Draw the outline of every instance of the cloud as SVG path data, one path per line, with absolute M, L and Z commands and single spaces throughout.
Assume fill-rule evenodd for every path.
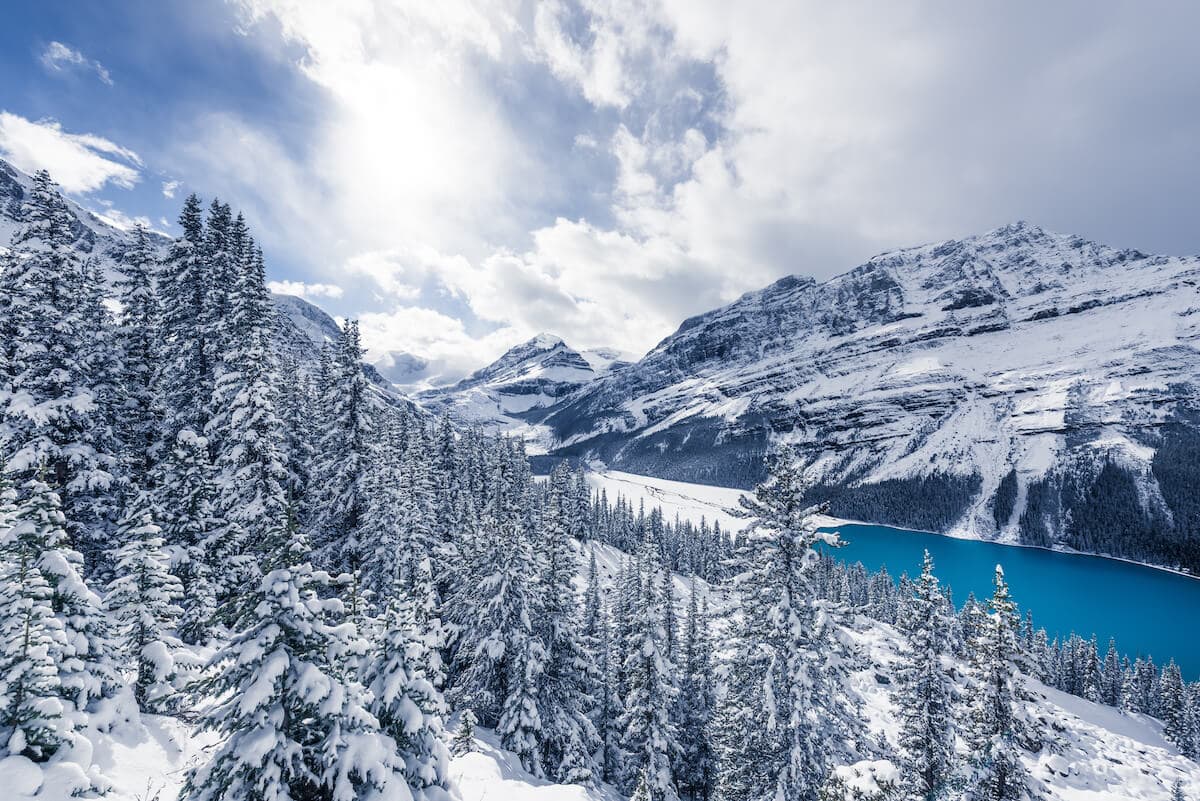
M 81 69 L 93 72 L 101 82 L 109 86 L 115 85 L 109 72 L 99 61 L 88 59 L 79 51 L 67 45 L 57 41 L 51 41 L 42 52 L 39 59 L 44 69 L 51 74 L 61 74 L 71 70 Z
M 367 280 L 347 288 L 343 311 L 369 314 L 372 345 L 461 366 L 460 352 L 484 360 L 533 333 L 552 329 L 578 347 L 609 345 L 644 352 L 680 322 L 790 272 L 829 278 L 882 250 L 981 231 L 1018 217 L 1143 250 L 1196 251 L 1192 210 L 1200 200 L 1200 170 L 1192 152 L 1200 136 L 1200 63 L 1188 38 L 1200 15 L 1192 6 L 1148 16 L 1122 3 L 1048 9 L 1033 3 L 953 8 L 929 2 L 875 6 L 756 0 L 735 7 L 716 0 L 555 0 L 540 4 L 406 3 L 366 0 L 342 7 L 300 0 L 241 0 L 248 25 L 270 20 L 287 46 L 303 50 L 295 66 L 326 94 L 321 120 L 302 147 L 285 147 L 266 127 L 223 116 L 207 120 L 191 153 L 262 209 L 270 235 L 317 275 L 351 274 Z
M 106 139 L 92 134 L 73 134 L 65 132 L 57 121 L 48 119 L 35 122 L 6 111 L 0 111 L 0 154 L 27 173 L 46 168 L 57 183 L 68 192 L 83 193 L 97 190 L 109 183 L 130 190 L 140 179 L 141 159 L 137 154 Z
M 482 336 L 469 334 L 460 319 L 427 308 L 408 306 L 399 306 L 387 312 L 370 312 L 360 316 L 360 327 L 368 362 L 386 358 L 389 353 L 401 352 L 418 356 L 427 365 L 422 375 L 424 382 L 431 384 L 447 384 L 460 379 L 513 346 L 529 338 L 523 331 L 510 327 L 504 327 Z
M 157 229 L 149 217 L 141 215 L 132 216 L 115 207 L 110 200 L 99 200 L 100 209 L 93 209 L 92 212 L 101 220 L 122 231 L 130 231 L 139 225 L 148 230 L 163 233 L 165 232 Z
M 170 180 L 162 182 L 161 189 L 163 196 L 169 199 L 174 198 L 177 191 L 182 184 L 177 180 Z
M 343 294 L 343 289 L 338 285 L 319 283 L 308 283 L 300 281 L 286 280 L 282 281 L 270 281 L 267 286 L 271 293 L 292 295 L 304 298 L 317 297 L 340 298 Z

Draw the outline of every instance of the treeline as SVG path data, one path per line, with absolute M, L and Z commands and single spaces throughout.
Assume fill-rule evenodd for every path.
M 1160 669 L 1150 655 L 1131 657 L 1120 652 L 1114 639 L 1109 641 L 1103 655 L 1094 636 L 1088 640 L 1073 633 L 1062 640 L 1050 638 L 1045 629 L 1034 627 L 1032 613 L 1027 612 L 1016 635 L 1022 654 L 1022 671 L 1051 687 L 1094 702 L 1157 717 L 1164 722 L 1166 736 L 1188 757 L 1200 758 L 1200 682 L 1185 683 L 1179 666 L 1172 659 Z M 911 622 L 919 582 L 902 573 L 897 580 L 884 569 L 872 574 L 860 563 L 844 564 L 824 554 L 814 570 L 813 585 L 817 596 L 893 625 L 911 635 Z M 959 611 L 953 608 L 949 586 L 942 593 L 944 635 L 950 651 L 964 661 L 972 658 L 972 646 L 986 613 L 986 606 L 970 594 Z

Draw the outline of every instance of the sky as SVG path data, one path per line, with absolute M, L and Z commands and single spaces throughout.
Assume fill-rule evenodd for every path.
M 306 297 L 340 318 L 359 318 L 370 357 L 410 353 L 427 366 L 414 378 L 441 382 L 462 376 L 539 332 L 555 333 L 577 348 L 611 347 L 640 356 L 685 320 L 790 273 L 830 278 L 885 250 L 979 233 L 1019 219 L 1122 247 L 1172 254 L 1200 253 L 1200 87 L 1200 4 L 1150 2 L 856 3 L 700 0 L 544 2 L 236 0 L 74 2 L 13 0 L 0 27 L 0 156 L 27 170 L 45 167 L 74 199 L 127 226 L 137 219 L 169 234 L 186 193 L 219 198 L 244 211 L 266 252 L 273 288 Z

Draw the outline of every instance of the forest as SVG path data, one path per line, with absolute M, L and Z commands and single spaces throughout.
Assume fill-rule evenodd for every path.
M 187 776 L 182 795 L 187 801 L 406 799 L 454 799 L 448 768 L 453 749 L 471 749 L 473 725 L 491 729 L 527 772 L 555 783 L 611 786 L 642 801 L 918 799 L 1011 800 L 1042 797 L 1042 783 L 1021 761 L 1055 737 L 1029 713 L 1027 676 L 1092 701 L 1156 716 L 1179 751 L 1195 759 L 1200 747 L 1200 690 L 1179 672 L 1076 638 L 1053 643 L 1021 615 L 998 568 L 992 598 L 955 609 L 928 559 L 920 576 L 896 580 L 830 559 L 837 537 L 815 525 L 818 512 L 856 513 L 896 492 L 916 493 L 923 503 L 912 524 L 941 522 L 970 485 L 880 486 L 874 496 L 813 497 L 790 449 L 776 451 L 742 513 L 754 522 L 736 536 L 591 492 L 583 473 L 564 465 L 536 478 L 520 441 L 433 418 L 380 392 L 364 375 L 358 325 L 351 320 L 311 365 L 279 351 L 263 255 L 241 213 L 189 196 L 178 219 L 182 234 L 163 249 L 142 229 L 112 276 L 76 248 L 68 209 L 48 174 L 40 172 L 23 204 L 22 225 L 3 257 L 0 283 L 0 748 L 31 765 L 79 764 L 71 792 L 96 796 L 81 733 L 127 713 L 191 716 L 219 742 Z M 904 646 L 890 677 L 903 726 L 896 744 L 874 736 L 846 688 L 851 655 L 837 627 L 858 614 L 892 625 Z M 627 554 L 609 593 L 581 544 L 603 542 Z M 870 759 L 896 766 L 868 791 L 847 781 L 841 767 Z

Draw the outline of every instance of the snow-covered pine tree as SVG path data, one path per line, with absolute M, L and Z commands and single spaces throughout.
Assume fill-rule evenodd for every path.
M 8 485 L 0 463 L 0 673 L 3 689 L 0 693 L 0 744 L 10 754 L 19 754 L 36 761 L 44 761 L 54 754 L 63 741 L 65 732 L 73 723 L 63 719 L 62 690 L 55 656 L 63 653 L 67 645 L 61 622 L 53 613 L 51 588 L 37 563 L 44 545 L 44 534 L 33 515 L 34 509 L 27 504 L 18 511 L 15 492 Z
M 103 603 L 115 621 L 115 638 L 134 677 L 133 688 L 136 701 L 143 711 L 161 711 L 174 693 L 180 667 L 178 658 L 182 645 L 174 633 L 182 610 L 176 603 L 182 596 L 182 584 L 169 570 L 160 528 L 155 524 L 149 494 L 135 489 L 130 496 L 116 535 L 120 546 L 116 555 L 115 578 L 109 585 Z
M 212 483 L 212 469 L 209 461 L 207 441 L 188 427 L 179 432 L 162 466 L 162 475 L 157 487 L 158 507 L 164 511 L 163 530 L 170 574 L 180 578 L 183 593 L 178 633 L 185 642 L 193 644 L 204 643 L 211 629 L 216 607 L 216 591 L 207 549 L 221 526 L 214 512 L 215 489 Z
M 1034 780 L 1021 762 L 1020 729 L 1024 722 L 1015 711 L 1021 695 L 1019 664 L 1021 657 L 1017 635 L 1019 620 L 1001 567 L 997 565 L 995 576 L 995 590 L 974 639 L 973 686 L 968 739 L 972 754 L 965 781 L 968 801 L 1030 801 L 1039 797 Z
M 204 229 L 200 199 L 194 193 L 186 199 L 178 221 L 183 233 L 171 245 L 159 270 L 157 283 L 158 304 L 161 314 L 161 355 L 159 381 L 163 391 L 166 442 L 173 443 L 178 433 L 185 428 L 202 435 L 207 423 L 212 386 L 214 365 L 210 361 L 211 354 L 206 327 L 209 277 L 204 255 Z
M 754 801 L 772 796 L 782 801 L 812 801 L 828 772 L 830 759 L 828 745 L 841 721 L 836 705 L 838 674 L 825 663 L 823 652 L 832 649 L 813 604 L 809 570 L 818 559 L 815 547 L 820 542 L 837 545 L 836 535 L 819 531 L 811 517 L 820 509 L 804 502 L 805 486 L 794 453 L 785 447 L 773 458 L 768 479 L 756 488 L 754 499 L 743 498 L 743 505 L 756 519 L 741 538 L 736 560 L 741 573 L 736 579 L 741 619 L 737 624 L 729 667 L 728 690 L 719 712 L 720 793 L 729 801 Z
M 378 721 L 380 730 L 395 741 L 404 766 L 404 774 L 414 801 L 433 801 L 447 796 L 449 755 L 442 736 L 442 720 L 446 713 L 442 694 L 426 674 L 430 648 L 427 633 L 417 626 L 412 603 L 398 581 L 391 592 L 380 624 L 381 634 L 364 671 L 363 680 L 370 693 L 369 710 Z
M 205 293 L 200 321 L 203 331 L 203 342 L 206 349 L 206 363 L 211 371 L 211 380 L 215 382 L 223 355 L 234 342 L 230 324 L 233 318 L 233 297 L 239 275 L 239 262 L 244 256 L 245 235 L 244 220 L 240 220 L 241 226 L 235 225 L 230 206 L 214 198 L 209 207 L 205 225 L 202 253 L 206 279 L 204 289 Z M 211 403 L 211 396 L 206 399 L 211 404 L 203 431 L 208 431 L 207 420 L 220 406 Z M 219 438 L 212 443 L 220 445 Z
M 134 229 L 132 246 L 123 254 L 118 266 L 120 275 L 114 282 L 121 309 L 116 336 L 119 353 L 121 400 L 118 428 L 123 464 L 129 481 L 138 486 L 148 487 L 151 474 L 161 454 L 162 409 L 156 390 L 161 349 L 159 343 L 160 317 L 154 277 L 158 268 L 156 254 L 145 228 L 140 224 Z
M 1194 736 L 1188 716 L 1189 699 L 1180 669 L 1173 659 L 1163 668 L 1158 686 L 1157 705 L 1158 715 L 1164 724 L 1163 731 L 1164 736 L 1186 754 L 1194 752 Z
M 331 578 L 303 561 L 309 548 L 296 534 L 272 560 L 284 566 L 269 572 L 255 589 L 243 627 L 212 657 L 209 676 L 195 686 L 204 697 L 216 699 L 202 718 L 202 727 L 219 733 L 223 739 L 208 761 L 189 772 L 181 797 L 193 801 L 240 801 L 251 798 L 263 801 L 356 801 L 360 799 L 405 798 L 398 787 L 407 787 L 404 762 L 393 739 L 380 731 L 377 719 L 366 709 L 369 695 L 344 669 L 346 658 L 365 649 L 352 626 L 341 623 L 344 607 L 340 600 L 325 597 Z
M 618 652 L 618 645 L 612 636 L 612 626 L 605 611 L 601 620 L 598 668 L 602 680 L 599 686 L 596 710 L 593 719 L 601 744 L 598 759 L 601 777 L 605 783 L 617 783 L 625 773 L 621 743 L 621 729 L 620 724 L 624 711 L 622 696 L 622 653 Z
M 87 548 L 94 567 L 98 566 L 100 534 L 97 529 L 104 515 L 102 496 L 112 484 L 115 466 L 107 417 L 100 398 L 97 343 L 88 340 L 95 337 L 97 295 L 92 269 L 82 261 L 75 247 L 68 208 L 45 171 L 37 172 L 23 206 L 24 225 L 15 233 L 2 266 L 5 328 L 13 338 L 4 381 L 7 391 L 1 395 L 0 438 L 10 451 L 8 470 L 22 481 L 44 472 L 58 489 L 72 540 Z
M 517 755 L 528 772 L 541 776 L 541 726 L 537 706 L 537 691 L 546 659 L 544 647 L 533 631 L 535 563 L 526 527 L 523 484 L 512 448 L 505 443 L 498 451 L 492 469 L 491 503 L 480 528 L 477 563 L 489 570 L 474 584 L 461 586 L 454 603 L 459 631 L 452 696 L 457 705 L 475 708 L 482 722 L 495 728 L 503 746 Z
M 288 475 L 285 487 L 289 505 L 298 522 L 311 519 L 310 499 L 309 495 L 315 461 L 315 421 L 313 411 L 316 404 L 311 380 L 302 373 L 298 362 L 294 357 L 284 356 L 279 363 L 279 379 L 276 385 L 278 416 L 284 432 L 283 450 L 285 467 Z M 276 314 L 276 326 L 280 322 Z
M 447 643 L 447 633 L 442 620 L 443 604 L 438 585 L 438 575 L 446 570 L 436 531 L 436 485 L 430 469 L 432 456 L 424 428 L 416 421 L 409 421 L 406 414 L 401 413 L 397 431 L 407 424 L 408 431 L 401 462 L 402 485 L 406 490 L 405 502 L 402 508 L 401 525 L 407 536 L 404 562 L 403 585 L 412 603 L 415 624 L 424 634 L 428 647 L 424 668 L 428 678 L 440 689 L 444 686 L 446 676 L 441 654 Z
M 674 801 L 679 797 L 672 768 L 680 755 L 677 734 L 671 715 L 678 691 L 674 677 L 674 668 L 666 652 L 667 643 L 662 606 L 666 601 L 662 593 L 662 568 L 657 545 L 647 533 L 639 554 L 641 590 L 635 602 L 629 639 L 625 644 L 625 674 L 628 686 L 621 723 L 626 775 L 623 785 L 632 791 L 640 775 L 644 781 L 646 793 L 651 801 Z
M 475 751 L 474 739 L 475 735 L 475 727 L 478 721 L 473 711 L 469 708 L 463 710 L 460 714 L 458 727 L 451 743 L 451 750 L 454 755 L 459 756 Z
M 1122 691 L 1124 680 L 1124 676 L 1119 654 L 1117 650 L 1115 640 L 1110 639 L 1103 665 L 1101 678 L 1100 701 L 1111 706 L 1120 707 L 1122 703 Z
M 947 624 L 938 579 L 934 576 L 932 558 L 926 550 L 921 574 L 913 598 L 907 603 L 909 640 L 897 678 L 899 688 L 895 698 L 900 714 L 900 747 L 904 761 L 903 773 L 906 792 L 915 799 L 936 799 L 944 793 L 953 774 L 955 735 L 952 681 L 942 662 L 947 645 L 945 638 Z
M 706 801 L 714 794 L 716 787 L 716 759 L 712 744 L 710 727 L 715 710 L 715 683 L 707 599 L 699 600 L 700 592 L 693 577 L 680 657 L 679 687 L 676 716 L 679 732 L 680 756 L 674 771 L 681 796 L 696 801 Z
M 316 525 L 318 553 L 326 564 L 337 565 L 339 569 L 353 571 L 360 568 L 364 558 L 366 545 L 362 540 L 360 529 L 367 502 L 365 486 L 369 469 L 372 432 L 367 384 L 360 365 L 362 353 L 358 322 L 352 320 L 347 323 L 335 345 L 329 364 L 328 382 L 322 402 L 327 414 L 320 442 L 322 484 L 316 504 Z
M 594 780 L 595 767 L 592 755 L 599 746 L 597 733 L 586 712 L 594 703 L 589 691 L 601 681 L 580 636 L 577 604 L 573 582 L 577 569 L 577 560 L 571 543 L 570 518 L 572 513 L 570 473 L 563 465 L 553 471 L 548 482 L 546 502 L 541 515 L 538 565 L 535 634 L 543 644 L 545 656 L 537 697 L 538 712 L 542 730 L 541 761 L 548 775 L 561 783 L 589 784 Z
M 221 564 L 224 568 L 216 578 L 218 609 L 227 621 L 235 613 L 236 601 L 245 585 L 257 583 L 262 559 L 278 550 L 286 535 L 288 517 L 286 489 L 287 473 L 282 452 L 283 432 L 274 407 L 274 385 L 277 378 L 270 339 L 273 328 L 273 317 L 261 252 L 248 240 L 240 215 L 234 226 L 236 251 L 221 257 L 231 263 L 220 268 L 232 271 L 233 285 L 222 294 L 229 318 L 222 321 L 221 341 L 227 343 L 220 356 L 207 437 L 218 439 L 216 465 L 217 510 L 223 524 L 211 541 L 207 555 L 210 564 Z

